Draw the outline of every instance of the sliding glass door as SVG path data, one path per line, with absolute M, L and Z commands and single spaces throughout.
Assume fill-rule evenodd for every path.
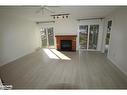
M 98 35 L 99 29 L 99 25 L 90 25 L 89 36 L 89 45 L 88 49 L 97 49 Z
M 41 33 L 42 47 L 45 48 L 54 48 L 54 34 L 53 27 L 48 27 L 50 28 L 43 28 L 41 29 Z
M 79 34 L 79 39 L 80 49 L 87 49 L 87 45 L 88 35 L 88 25 L 83 25 L 79 26 L 80 31 Z
M 79 28 L 79 43 L 80 49 L 91 50 L 96 50 L 97 49 L 98 41 L 99 26 L 100 25 L 80 25 Z
M 49 28 L 47 30 L 48 34 L 47 32 L 48 36 L 48 45 L 51 46 L 49 47 L 54 46 L 54 36 L 53 27 Z
M 105 51 L 104 51 L 107 56 L 109 48 L 110 35 L 111 30 L 112 26 L 112 20 L 109 20 L 107 24 L 107 31 L 105 41 Z
M 42 47 L 46 47 L 47 45 L 47 35 L 46 28 L 42 28 L 40 32 L 41 32 L 41 35 Z

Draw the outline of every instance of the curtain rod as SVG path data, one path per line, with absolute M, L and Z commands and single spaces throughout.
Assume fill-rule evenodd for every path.
M 55 23 L 55 21 L 39 21 L 41 22 L 36 22 L 37 24 L 42 23 Z
M 77 21 L 86 20 L 92 20 L 97 19 L 101 19 L 101 20 L 105 18 L 87 18 L 85 19 L 77 19 Z

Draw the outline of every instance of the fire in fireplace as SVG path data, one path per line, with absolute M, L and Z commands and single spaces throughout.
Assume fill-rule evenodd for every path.
M 61 50 L 64 51 L 71 51 L 72 49 L 72 40 L 61 40 Z

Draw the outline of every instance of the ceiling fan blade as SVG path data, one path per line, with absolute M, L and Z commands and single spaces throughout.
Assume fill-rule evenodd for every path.
M 35 12 L 38 13 L 42 13 L 40 14 L 44 15 L 44 11 L 47 11 L 51 13 L 56 13 L 52 10 L 48 8 L 51 7 L 57 7 L 55 6 L 40 6 L 40 8 Z
M 43 16 L 44 14 L 44 8 L 42 8 L 41 13 Z
M 48 7 L 62 7 L 60 6 L 55 6 L 51 5 L 53 6 L 45 6 Z
M 52 13 L 56 13 L 50 9 L 46 7 L 45 6 L 45 10 L 46 10 Z
M 40 8 L 35 12 L 38 13 L 42 12 L 42 11 L 44 8 L 44 6 L 40 6 Z
M 43 8 L 39 8 L 36 12 L 36 13 L 40 13 L 42 9 Z

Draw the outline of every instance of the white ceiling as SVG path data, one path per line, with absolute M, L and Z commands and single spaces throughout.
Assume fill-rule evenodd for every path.
M 107 15 L 118 7 L 114 6 L 45 6 L 49 9 L 55 12 L 56 13 L 52 13 L 48 11 L 44 10 L 44 14 L 42 14 L 42 12 L 37 13 L 37 11 L 42 7 L 40 6 L 11 6 L 7 7 L 0 7 L 0 12 L 7 13 L 15 15 L 24 17 L 33 21 L 42 21 L 53 20 L 53 18 L 49 15 L 64 13 L 68 13 L 70 14 L 70 18 L 79 19 L 94 18 L 98 18 L 107 16 Z

